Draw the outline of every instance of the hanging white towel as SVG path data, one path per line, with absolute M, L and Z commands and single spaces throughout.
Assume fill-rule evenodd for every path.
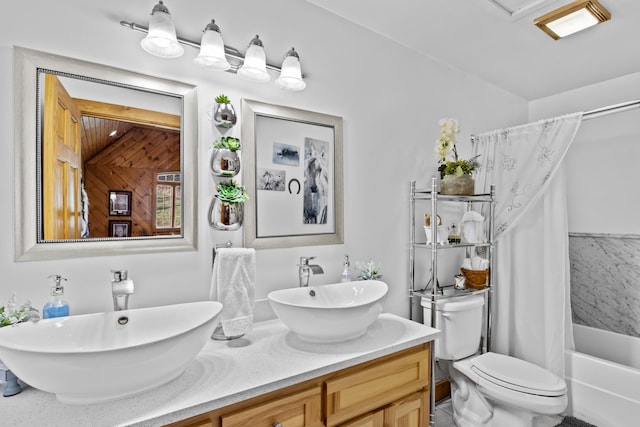
M 255 298 L 255 250 L 250 248 L 218 248 L 216 254 L 211 281 L 210 294 L 210 299 L 219 301 L 224 305 L 221 314 L 221 323 L 224 335 L 230 337 L 244 334 L 250 331 L 252 327 Z

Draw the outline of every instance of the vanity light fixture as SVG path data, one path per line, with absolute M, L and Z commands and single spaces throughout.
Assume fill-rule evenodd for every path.
M 140 32 L 148 34 L 141 42 L 142 49 L 153 55 L 166 58 L 173 58 L 181 56 L 183 52 L 183 44 L 200 50 L 198 56 L 194 59 L 194 63 L 205 68 L 236 73 L 243 77 L 253 81 L 266 82 L 272 79 L 267 69 L 281 74 L 275 83 L 277 87 L 286 91 L 299 91 L 305 88 L 304 76 L 301 72 L 299 57 L 293 48 L 287 53 L 281 67 L 267 63 L 263 45 L 258 36 L 251 40 L 245 55 L 233 47 L 224 45 L 220 29 L 213 19 L 204 29 L 201 43 L 194 42 L 177 36 L 174 24 L 167 8 L 161 0 L 153 9 L 148 28 L 132 22 L 120 21 L 121 25 Z
M 166 58 L 175 58 L 181 56 L 184 50 L 177 40 L 175 27 L 168 9 L 161 1 L 153 8 L 149 24 L 148 34 L 141 42 L 142 48 L 147 52 L 155 56 Z
M 601 4 L 596 0 L 578 0 L 571 3 L 535 19 L 534 24 L 551 37 L 556 40 L 611 19 L 611 13 Z
M 224 45 L 220 30 L 217 24 L 215 24 L 215 20 L 212 19 L 210 23 L 204 29 L 200 47 L 200 54 L 194 59 L 194 63 L 208 69 L 221 70 L 225 71 L 232 67 L 226 59 Z
M 293 47 L 287 53 L 283 61 L 281 74 L 275 82 L 276 86 L 285 91 L 298 91 L 303 90 L 306 86 L 306 84 L 302 78 L 299 56 Z
M 266 57 L 263 44 L 258 35 L 256 35 L 250 42 L 246 52 L 243 65 L 239 69 L 237 74 L 249 80 L 260 82 L 268 82 L 271 78 L 266 69 Z

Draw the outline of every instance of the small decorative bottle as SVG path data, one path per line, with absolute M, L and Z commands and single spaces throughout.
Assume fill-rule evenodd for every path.
M 69 306 L 67 302 L 63 300 L 64 288 L 61 283 L 62 280 L 68 280 L 60 275 L 53 275 L 49 277 L 54 279 L 54 286 L 51 287 L 51 300 L 45 304 L 43 308 L 43 319 L 50 318 L 69 316 Z
M 352 281 L 350 266 L 349 255 L 345 254 L 343 264 L 343 270 L 341 280 L 341 282 L 347 282 Z
M 449 235 L 448 236 L 448 240 L 449 244 L 460 244 L 461 242 L 461 238 L 457 228 L 455 224 L 452 224 Z

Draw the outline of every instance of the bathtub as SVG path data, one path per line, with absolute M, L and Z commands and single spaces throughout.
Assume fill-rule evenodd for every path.
M 574 324 L 574 337 L 576 345 L 576 352 L 567 351 L 565 360 L 566 380 L 569 390 L 569 405 L 567 410 L 569 414 L 600 427 L 627 427 L 639 424 L 640 412 L 640 338 L 631 337 L 590 327 Z

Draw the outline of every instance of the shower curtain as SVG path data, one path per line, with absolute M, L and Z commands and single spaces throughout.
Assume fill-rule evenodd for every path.
M 496 187 L 494 269 L 492 273 L 493 296 L 491 351 L 510 355 L 532 362 L 549 370 L 564 378 L 564 348 L 574 348 L 570 309 L 568 234 L 564 175 L 562 161 L 582 121 L 582 112 L 568 115 L 515 127 L 488 132 L 474 137 L 473 154 L 479 154 L 480 165 L 476 174 L 476 189 L 487 192 L 492 184 Z

